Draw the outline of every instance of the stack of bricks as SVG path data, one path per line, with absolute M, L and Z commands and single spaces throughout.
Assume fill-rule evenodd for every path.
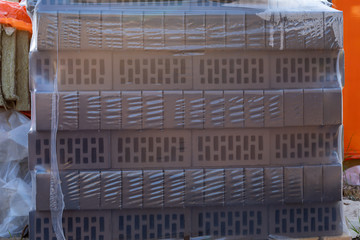
M 324 6 L 283 11 L 269 8 L 265 1 L 237 1 L 236 5 L 208 0 L 171 1 L 118 1 L 104 2 L 42 0 L 34 12 L 36 26 L 30 60 L 30 73 L 34 114 L 33 127 L 29 135 L 29 166 L 35 177 L 35 209 L 30 214 L 30 239 L 55 239 L 50 212 L 50 197 L 51 137 L 52 97 L 56 82 L 58 90 L 58 131 L 56 141 L 56 151 L 65 207 L 62 222 L 65 239 L 151 239 L 199 237 L 265 239 L 270 235 L 298 237 L 341 235 L 343 226 L 341 213 L 342 109 L 343 59 L 342 52 L 342 13 Z

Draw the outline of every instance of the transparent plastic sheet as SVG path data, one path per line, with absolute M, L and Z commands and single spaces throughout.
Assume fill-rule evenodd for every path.
M 29 136 L 30 168 L 34 173 L 36 189 L 34 193 L 35 207 L 30 216 L 32 237 L 61 239 L 80 236 L 103 239 L 150 239 L 195 237 L 256 238 L 254 239 L 341 235 L 345 226 L 342 214 L 341 189 L 343 152 L 342 147 L 342 87 L 344 83 L 342 40 L 342 14 L 318 1 L 260 1 L 214 2 L 208 1 L 120 2 L 43 1 L 36 4 L 33 13 L 34 31 L 31 50 L 31 80 L 34 118 Z M 64 237 L 61 231 L 50 232 L 52 226 L 64 230 Z M 36 231 L 39 221 L 43 229 Z
M 32 200 L 31 176 L 29 172 L 27 163 L 28 153 L 28 148 L 27 133 L 30 128 L 30 120 L 23 115 L 17 112 L 0 110 L 0 194 L 0 237 L 9 237 L 9 232 L 14 236 L 20 233 L 28 222 L 28 213 L 31 208 Z

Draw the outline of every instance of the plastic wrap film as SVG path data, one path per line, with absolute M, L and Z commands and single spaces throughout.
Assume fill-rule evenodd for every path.
M 29 134 L 29 166 L 34 178 L 33 208 L 30 214 L 30 239 L 186 239 L 193 238 L 256 239 L 327 236 L 341 235 L 345 226 L 342 213 L 342 167 L 343 155 L 342 88 L 344 84 L 344 60 L 342 30 L 342 12 L 333 9 L 321 1 L 244 0 L 228 1 L 196 0 L 139 1 L 131 0 L 32 0 L 27 2 L 34 24 L 30 58 L 30 82 L 33 114 L 31 130 Z

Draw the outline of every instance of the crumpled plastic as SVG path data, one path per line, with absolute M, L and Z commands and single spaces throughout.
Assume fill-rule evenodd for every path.
M 21 6 L 19 3 L 13 2 L 9 2 L 4 0 L 0 0 L 0 24 L 7 25 L 15 28 L 19 30 L 23 30 L 32 33 L 32 25 L 31 20 L 27 13 L 26 8 L 25 6 Z
M 31 207 L 32 202 L 31 195 L 31 176 L 28 170 L 27 162 L 28 152 L 28 132 L 30 128 L 30 119 L 15 111 L 10 111 L 0 110 L 0 204 L 0 237 L 9 237 L 9 235 L 16 236 L 21 232 L 28 221 L 28 213 Z

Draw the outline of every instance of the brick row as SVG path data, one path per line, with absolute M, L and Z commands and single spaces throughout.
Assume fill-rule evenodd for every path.
M 197 167 L 225 167 L 254 166 L 258 165 L 267 166 L 281 166 L 309 164 L 311 165 L 337 163 L 342 161 L 341 156 L 342 126 L 333 126 L 329 127 L 299 127 L 256 129 L 219 129 L 197 130 L 177 130 L 111 131 L 80 131 L 58 132 L 57 137 L 57 157 L 59 170 L 74 169 L 84 170 L 97 169 L 101 170 L 112 169 L 145 169 L 172 168 L 170 169 Z M 49 169 L 51 165 L 50 152 L 50 132 L 29 132 L 29 168 L 34 169 L 38 167 Z
M 335 165 L 323 165 L 283 167 L 258 167 L 219 169 L 188 169 L 166 170 L 139 170 L 117 171 L 64 171 L 60 172 L 61 183 L 64 196 L 65 208 L 69 210 L 109 209 L 181 207 L 200 206 L 210 206 L 268 204 L 330 202 L 341 200 L 341 164 Z M 36 174 L 36 210 L 50 210 L 50 174 Z M 328 184 L 332 182 L 338 184 Z
M 333 89 L 298 89 L 270 90 L 194 91 L 103 91 L 59 92 L 59 130 L 103 130 L 179 129 L 243 128 L 283 127 L 290 126 L 310 126 L 337 125 L 342 123 L 342 94 L 341 89 L 331 88 Z M 52 93 L 34 93 L 35 108 L 42 111 L 36 111 L 35 126 L 37 130 L 51 130 Z
M 297 204 L 253 206 L 210 207 L 206 208 L 198 207 L 187 208 L 124 210 L 80 211 L 65 211 L 63 215 L 63 226 L 66 239 L 143 239 L 160 239 L 167 238 L 182 239 L 186 237 L 197 237 L 210 236 L 232 239 L 246 238 L 257 239 L 265 239 L 270 235 L 278 235 L 291 238 L 317 236 L 332 236 L 341 235 L 343 231 L 340 202 L 323 204 Z M 30 238 L 42 240 L 51 239 L 55 236 L 51 226 L 51 217 L 50 212 L 30 212 Z
M 70 49 L 135 50 L 193 50 L 216 49 L 267 49 L 271 50 L 318 49 L 339 49 L 343 48 L 342 31 L 342 13 L 335 10 L 315 10 L 307 12 L 299 11 L 291 11 L 285 12 L 271 11 L 265 16 L 257 10 L 223 7 L 209 7 L 195 11 L 191 8 L 183 10 L 162 11 L 141 7 L 135 8 L 130 11 L 112 10 L 102 11 L 93 9 L 76 11 L 72 10 L 58 11 L 37 11 L 37 49 L 42 50 Z
M 206 52 L 201 55 L 192 55 L 156 52 L 152 51 L 143 53 L 129 52 L 124 53 L 110 52 L 73 52 L 62 51 L 58 52 L 31 52 L 30 80 L 32 89 L 39 91 L 48 91 L 53 89 L 53 83 L 56 79 L 59 91 L 90 90 L 216 90 L 260 89 L 331 88 L 343 86 L 343 57 L 336 51 L 295 51 L 275 52 L 246 51 L 240 54 L 228 51 L 218 51 Z

